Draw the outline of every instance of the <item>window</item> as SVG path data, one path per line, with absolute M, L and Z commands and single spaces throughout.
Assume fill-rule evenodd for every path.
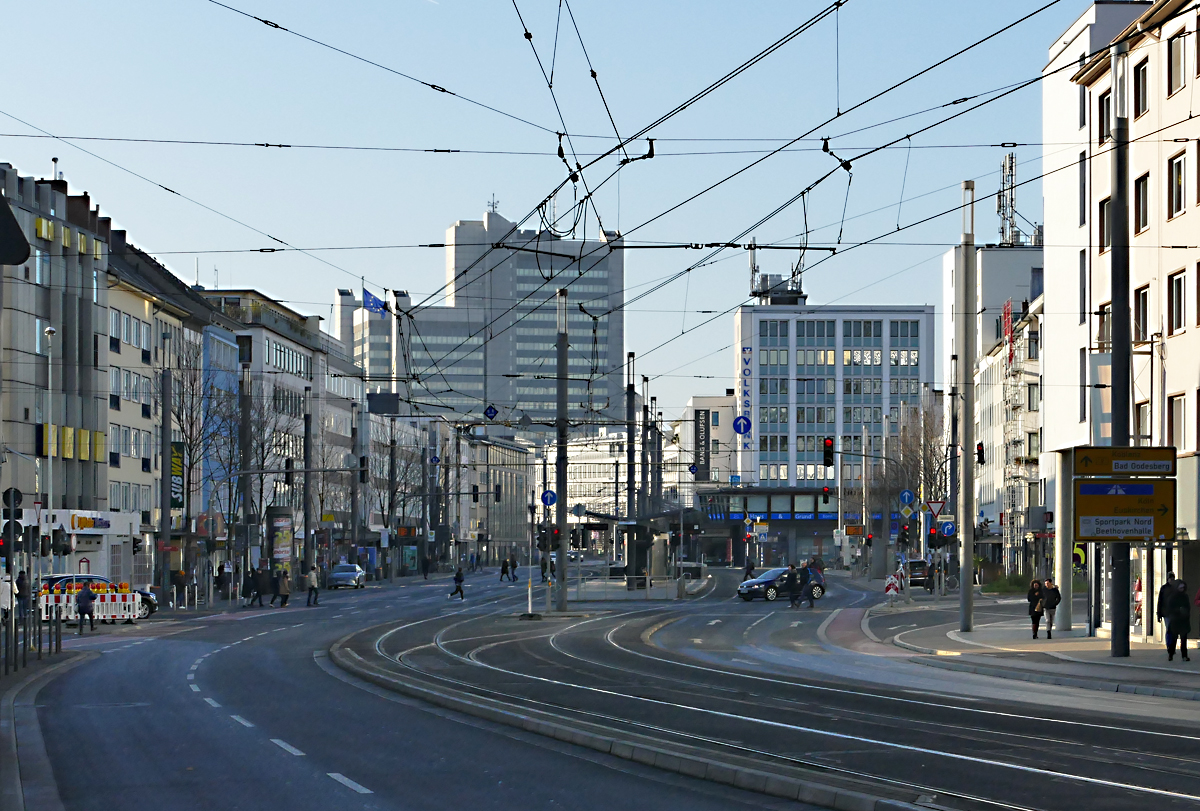
M 1098 144 L 1104 144 L 1110 137 L 1112 108 L 1111 101 L 1111 92 L 1105 92 L 1099 97 L 1098 108 L 1098 119 L 1097 140 Z
M 1079 348 L 1079 422 L 1083 422 L 1086 420 L 1087 406 L 1087 351 L 1085 347 Z
M 1040 402 L 1040 385 L 1036 383 L 1029 383 L 1027 389 L 1027 409 L 1032 412 L 1039 410 Z
M 124 343 L 131 343 L 131 317 L 127 314 L 122 314 L 122 339 Z
M 1168 218 L 1172 218 L 1183 212 L 1185 207 L 1185 155 L 1181 153 L 1168 161 L 1167 191 L 1168 197 Z
M 1149 173 L 1135 180 L 1134 191 L 1134 228 L 1136 234 L 1148 228 L 1149 218 Z
M 1134 69 L 1133 77 L 1134 117 L 1136 118 L 1148 111 L 1149 91 L 1148 79 L 1149 71 L 1149 59 L 1143 59 Z
M 1111 229 L 1109 221 L 1110 205 L 1110 199 L 1106 198 L 1099 203 L 1098 221 L 1099 237 L 1098 243 L 1102 253 L 1111 247 Z
M 1086 126 L 1088 105 L 1087 102 L 1087 88 L 1081 84 L 1078 93 L 1078 127 L 1081 129 Z M 1079 61 L 1079 66 L 1082 70 L 1086 63 L 1086 54 L 1081 54 Z
M 711 412 L 711 426 L 719 426 L 719 413 L 716 409 Z M 714 445 L 715 448 L 715 442 Z
M 1040 452 L 1040 432 L 1027 432 L 1026 447 L 1026 456 L 1029 458 L 1035 458 L 1039 456 Z
M 1184 433 L 1185 429 L 1185 395 L 1168 397 L 1167 407 L 1167 444 L 1180 450 L 1184 448 L 1186 438 Z
M 1136 446 L 1147 446 L 1151 445 L 1150 405 L 1149 402 L 1141 402 L 1136 405 L 1134 415 L 1134 431 L 1133 444 Z
M 1133 336 L 1135 342 L 1146 342 L 1149 338 L 1148 316 L 1149 290 L 1149 285 L 1135 290 L 1133 300 Z
M 1182 271 L 1168 276 L 1167 329 L 1169 335 L 1175 334 L 1184 328 L 1185 306 L 1185 275 Z
M 1106 352 L 1111 350 L 1111 303 L 1105 303 L 1100 306 L 1098 317 L 1098 330 L 1097 339 L 1099 351 Z
M 1185 32 L 1181 32 L 1168 40 L 1167 47 L 1167 89 L 1168 97 L 1184 87 L 1186 83 L 1184 42 Z
M 1080 249 L 1079 256 L 1079 324 L 1085 324 L 1088 310 L 1087 304 L 1088 298 L 1088 281 L 1086 251 Z
M 1040 333 L 1036 331 L 1030 331 L 1027 335 L 1027 358 L 1034 361 L 1040 357 Z
M 1079 227 L 1086 225 L 1087 203 L 1087 161 L 1086 152 L 1080 152 L 1078 160 L 1078 183 L 1079 205 Z
M 48 324 L 45 319 L 35 318 L 35 353 L 39 355 L 46 355 L 49 349 L 47 339 L 44 332 Z
M 117 367 L 110 367 L 110 394 L 119 397 L 121 393 L 121 370 Z

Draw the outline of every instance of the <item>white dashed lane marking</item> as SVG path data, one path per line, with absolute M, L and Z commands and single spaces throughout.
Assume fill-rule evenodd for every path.
M 306 754 L 280 739 L 270 739 L 271 741 L 285 751 L 295 756 L 303 756 Z
M 192 691 L 195 692 L 200 692 L 200 687 L 197 685 L 193 683 L 193 684 L 189 685 Z
M 246 727 L 251 728 L 255 725 L 238 715 L 232 715 L 231 718 Z
M 213 699 L 207 697 L 203 700 L 212 707 L 219 708 L 221 705 Z
M 194 680 L 195 674 L 193 673 L 188 673 L 186 678 L 190 681 Z
M 372 791 L 339 773 L 328 773 L 328 776 L 354 791 L 361 794 L 372 794 Z

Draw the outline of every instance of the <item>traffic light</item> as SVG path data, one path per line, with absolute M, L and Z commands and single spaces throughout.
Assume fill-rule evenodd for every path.
M 823 440 L 823 459 L 825 467 L 833 467 L 835 463 L 834 460 L 834 441 L 832 437 L 825 437 Z
M 868 547 L 871 547 L 873 543 L 873 534 L 867 533 L 865 542 Z
M 290 458 L 284 459 L 284 478 L 285 484 L 289 487 L 293 486 L 294 480 L 294 476 L 293 472 L 294 466 L 294 461 Z
M 561 534 L 560 529 L 556 526 L 550 529 L 549 534 L 549 539 L 550 549 L 555 550 L 559 549 Z
M 142 538 L 136 535 L 134 535 L 132 539 L 132 553 L 135 555 L 139 554 L 142 550 L 143 544 Z M 43 541 L 43 556 L 49 556 L 49 538 L 43 536 L 42 543 Z
M 498 503 L 501 501 L 501 485 L 496 483 L 494 493 L 494 501 Z
M 830 500 L 831 488 L 827 486 L 824 486 L 822 492 L 822 503 L 828 504 Z
M 359 459 L 359 479 L 360 483 L 369 483 L 369 479 L 368 456 L 361 456 Z
M 539 525 L 537 533 L 537 548 L 542 552 L 548 551 L 549 531 L 547 527 Z
M 976 458 L 977 464 L 982 465 L 985 463 L 984 446 L 982 442 L 978 442 L 976 446 Z
M 479 484 L 473 484 L 471 490 L 472 503 L 479 503 Z
M 901 525 L 898 535 L 898 545 L 903 546 L 909 546 L 909 529 L 908 525 Z

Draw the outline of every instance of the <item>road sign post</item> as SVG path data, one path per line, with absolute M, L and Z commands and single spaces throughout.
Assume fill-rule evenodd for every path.
M 1074 470 L 1077 476 L 1176 476 L 1177 450 L 1173 447 L 1134 447 L 1078 446 L 1073 449 Z

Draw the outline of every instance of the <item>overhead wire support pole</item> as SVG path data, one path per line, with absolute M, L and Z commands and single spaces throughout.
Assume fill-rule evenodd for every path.
M 975 538 L 974 494 L 975 464 L 973 453 L 975 444 L 974 429 L 976 340 L 978 316 L 974 235 L 974 209 L 975 187 L 974 180 L 962 181 L 964 201 L 962 237 L 959 260 L 956 264 L 954 324 L 957 378 L 955 383 L 961 398 L 954 405 L 958 414 L 958 433 L 961 441 L 950 451 L 959 457 L 959 476 L 957 518 L 960 546 L 959 562 L 960 602 L 960 631 L 969 633 L 973 628 L 973 581 Z
M 635 384 L 635 353 L 629 352 L 627 356 L 626 381 L 626 435 L 625 439 L 626 459 L 626 521 L 635 521 L 638 517 L 635 486 L 636 456 L 634 437 L 636 426 L 635 401 L 636 397 Z M 636 571 L 630 572 L 628 567 L 634 563 L 633 559 L 637 541 L 637 528 L 635 524 L 627 531 L 626 540 L 625 560 L 628 574 L 636 575 Z M 629 538 L 629 533 L 633 533 L 633 538 Z
M 1130 402 L 1132 351 L 1129 290 L 1130 278 L 1128 212 L 1128 122 L 1126 105 L 1128 41 L 1121 41 L 1111 46 L 1112 105 L 1111 146 L 1111 189 L 1107 224 L 1111 241 L 1110 263 L 1111 303 L 1111 441 L 1113 447 L 1128 447 L 1130 443 Z M 1112 577 L 1112 626 L 1110 644 L 1110 656 L 1120 658 L 1130 656 L 1130 544 L 1120 540 L 1111 545 Z
M 568 445 L 568 341 L 567 290 L 562 288 L 558 290 L 557 327 L 556 433 L 557 437 L 556 460 L 556 489 L 558 497 L 556 504 L 556 524 L 559 536 L 558 557 L 556 572 L 557 590 L 556 610 L 564 612 L 567 608 L 567 581 L 569 549 L 569 538 L 567 529 Z
M 304 391 L 303 442 L 303 464 L 305 469 L 302 477 L 303 524 L 304 528 L 303 569 L 299 574 L 302 578 L 311 571 L 315 563 L 314 528 L 312 518 L 311 491 L 312 441 L 312 386 L 306 386 Z

